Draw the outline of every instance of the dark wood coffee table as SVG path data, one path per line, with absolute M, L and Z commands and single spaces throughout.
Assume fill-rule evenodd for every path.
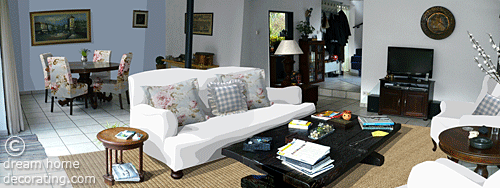
M 464 127 L 457 127 L 448 129 L 440 133 L 439 138 L 439 146 L 442 151 L 447 154 L 449 159 L 456 162 L 460 160 L 476 164 L 478 165 L 474 171 L 480 175 L 486 178 L 488 177 L 487 165 L 500 165 L 500 148 L 499 139 L 498 135 L 494 136 L 491 136 L 491 127 L 486 135 L 481 134 L 478 136 L 486 137 L 492 139 L 494 144 L 492 148 L 488 149 L 476 149 L 470 146 L 469 140 L 468 138 L 469 132 L 462 129 Z M 480 126 L 468 126 L 477 131 Z
M 380 154 L 374 151 L 401 129 L 401 124 L 395 124 L 394 130 L 384 137 L 377 137 L 366 139 L 364 138 L 371 137 L 371 131 L 361 129 L 357 121 L 357 116 L 353 115 L 353 119 L 351 123 L 355 124 L 352 128 L 345 130 L 341 129 L 337 129 L 332 133 L 321 139 L 317 140 L 312 140 L 307 137 L 310 130 L 316 128 L 319 122 L 324 122 L 324 121 L 311 118 L 309 116 L 303 119 L 314 123 L 309 130 L 289 129 L 287 124 L 278 127 L 258 134 L 257 136 L 265 136 L 273 138 L 273 145 L 270 151 L 261 151 L 251 152 L 243 151 L 243 142 L 234 144 L 222 149 L 222 154 L 238 161 L 262 173 L 272 176 L 276 185 L 284 186 L 307 187 L 322 187 L 328 185 L 357 164 L 362 163 L 380 166 L 384 163 L 384 157 Z M 285 144 L 285 137 L 289 138 L 292 137 L 312 142 L 331 147 L 330 156 L 334 161 L 334 168 L 317 176 L 312 178 L 282 164 L 280 160 L 276 158 L 277 149 Z M 364 140 L 357 144 L 353 144 L 360 140 Z
M 105 183 L 111 187 L 114 183 L 114 178 L 112 172 L 113 157 L 112 150 L 115 150 L 115 163 L 123 164 L 123 150 L 128 150 L 132 149 L 139 148 L 139 171 L 138 169 L 141 183 L 144 179 L 143 162 L 143 144 L 149 137 L 147 133 L 139 129 L 126 127 L 118 127 L 116 128 L 112 128 L 101 131 L 97 135 L 98 140 L 102 142 L 105 148 L 106 152 L 106 173 L 107 174 L 103 175 Z M 124 130 L 134 131 L 143 135 L 140 140 L 134 140 L 130 139 L 126 140 L 116 138 L 115 135 Z M 118 160 L 118 149 L 120 152 L 120 160 Z

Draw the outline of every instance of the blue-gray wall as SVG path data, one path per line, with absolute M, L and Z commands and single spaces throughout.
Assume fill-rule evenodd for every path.
M 59 0 L 42 1 L 38 0 L 25 0 L 21 1 L 9 0 L 9 5 L 12 6 L 11 13 L 13 36 L 17 66 L 19 86 L 20 91 L 44 90 L 44 85 L 42 68 L 39 57 L 40 53 L 50 52 L 55 56 L 63 56 L 67 57 L 69 61 L 78 61 L 80 58 L 79 50 L 86 47 L 92 51 L 97 49 L 112 50 L 111 62 L 119 62 L 122 55 L 128 52 L 133 52 L 134 55 L 131 66 L 131 74 L 147 70 L 151 70 L 155 68 L 155 57 L 159 55 L 165 55 L 166 15 L 165 11 L 166 1 L 152 0 L 108 0 L 104 1 L 98 0 L 77 1 Z M 92 42 L 88 43 L 78 43 L 49 45 L 37 46 L 31 46 L 30 25 L 29 12 L 56 10 L 66 10 L 68 9 L 91 9 L 91 16 Z M 149 11 L 149 15 L 148 28 L 132 28 L 133 10 L 145 10 Z M 110 77 L 116 77 L 116 71 L 113 71 Z

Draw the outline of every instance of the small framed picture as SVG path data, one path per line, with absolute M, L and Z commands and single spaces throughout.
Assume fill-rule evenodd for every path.
M 148 24 L 148 11 L 136 10 L 134 10 L 133 13 L 133 28 L 147 28 Z

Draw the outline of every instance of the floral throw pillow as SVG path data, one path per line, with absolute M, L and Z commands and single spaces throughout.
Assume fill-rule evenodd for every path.
M 198 105 L 201 101 L 199 100 L 198 93 L 198 83 L 196 78 L 195 78 L 184 81 L 175 84 L 163 86 L 140 86 L 143 88 L 145 95 L 145 103 L 150 105 L 156 108 L 167 109 L 173 112 L 177 117 L 179 126 L 200 122 L 204 121 L 206 120 L 205 113 L 200 109 Z
M 244 89 L 244 83 L 240 80 L 232 80 L 227 82 L 210 82 L 207 87 L 208 89 L 208 101 L 211 108 L 213 114 L 218 116 L 239 113 L 247 111 L 248 109 L 246 102 L 246 98 L 243 93 Z
M 253 70 L 239 73 L 223 74 L 216 74 L 217 77 L 220 82 L 226 82 L 230 80 L 236 79 L 240 80 L 245 84 L 245 88 L 244 93 L 246 97 L 248 109 L 253 109 L 270 106 L 270 102 L 268 98 L 266 89 L 265 80 L 265 75 L 264 70 L 260 69 L 256 69 L 258 70 Z

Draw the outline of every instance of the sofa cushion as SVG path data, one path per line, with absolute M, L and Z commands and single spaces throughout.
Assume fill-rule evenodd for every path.
M 244 72 L 239 73 L 221 74 L 215 74 L 220 82 L 226 82 L 233 79 L 238 79 L 242 80 L 245 84 L 245 94 L 247 101 L 248 109 L 253 109 L 270 106 L 270 102 L 267 95 L 265 80 L 265 75 L 264 70 L 260 69 L 255 69 L 257 70 L 252 70 Z
M 198 83 L 196 78 L 192 78 L 181 82 L 170 85 L 162 86 L 142 86 L 144 93 L 145 99 L 145 103 L 157 108 L 167 109 L 173 112 L 176 116 L 178 120 L 179 126 L 204 121 L 206 120 L 204 111 L 199 109 L 198 105 L 201 101 L 198 94 Z
M 248 108 L 246 104 L 246 98 L 243 93 L 244 89 L 244 83 L 240 80 L 232 80 L 227 82 L 215 82 L 209 83 L 208 88 L 209 94 L 208 92 L 208 97 L 209 105 L 214 115 L 226 115 L 244 112 L 247 111 Z
M 223 157 L 221 154 L 221 148 L 225 147 L 248 138 L 256 134 L 276 127 L 287 123 L 294 119 L 303 118 L 315 112 L 315 107 L 313 103 L 304 103 L 299 105 L 281 104 L 275 104 L 269 107 L 250 110 L 246 112 L 227 116 L 219 116 L 211 118 L 206 121 L 179 127 L 178 135 L 173 137 L 169 137 L 164 140 L 164 150 L 171 158 L 167 161 L 167 165 L 174 170 L 183 169 Z
M 482 101 L 479 103 L 476 109 L 473 113 L 472 115 L 489 115 L 493 116 L 497 115 L 500 110 L 500 99 L 497 98 L 489 94 L 486 94 Z

